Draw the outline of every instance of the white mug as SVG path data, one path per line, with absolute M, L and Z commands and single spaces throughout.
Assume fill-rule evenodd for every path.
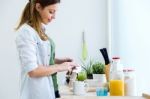
M 88 84 L 83 81 L 74 81 L 73 84 L 73 94 L 76 95 L 85 95 L 88 89 Z

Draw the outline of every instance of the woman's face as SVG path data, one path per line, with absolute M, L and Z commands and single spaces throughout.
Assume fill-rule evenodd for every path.
M 47 6 L 44 8 L 41 7 L 39 3 L 38 5 L 37 3 L 36 8 L 40 15 L 42 20 L 42 23 L 47 24 L 53 20 L 51 19 L 55 19 L 55 13 L 57 10 L 57 8 L 58 4 L 55 4 Z

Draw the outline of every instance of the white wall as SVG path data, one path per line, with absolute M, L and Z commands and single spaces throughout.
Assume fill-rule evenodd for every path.
M 150 0 L 113 0 L 112 3 L 112 40 L 113 42 L 112 43 L 113 55 L 117 55 L 121 56 L 122 62 L 123 62 L 125 67 L 131 67 L 135 68 L 136 72 L 137 82 L 137 87 L 138 95 L 141 95 L 142 92 L 146 92 L 150 93 L 150 86 L 149 88 L 150 80 L 150 76 L 149 78 L 150 72 L 150 65 L 149 61 L 150 51 L 150 43 L 149 45 L 150 39 L 149 40 L 150 34 L 150 8 L 149 3 L 150 5 Z
M 82 31 L 85 30 L 86 35 L 86 39 L 88 48 L 89 56 L 96 59 L 96 60 L 100 60 L 103 61 L 103 59 L 99 51 L 99 48 L 106 47 L 108 47 L 107 33 L 107 1 L 105 0 L 64 0 L 60 5 L 60 7 L 56 17 L 56 19 L 53 23 L 48 26 L 49 27 L 48 32 L 49 30 L 49 35 L 53 38 L 56 44 L 56 56 L 61 57 L 67 56 L 75 59 L 75 61 L 80 62 L 79 58 L 81 58 L 81 48 Z M 59 77 L 61 80 L 65 78 L 63 74 L 62 76 L 60 73 Z M 62 81 L 59 82 L 63 83 Z
M 107 47 L 107 4 L 106 0 L 62 0 L 59 10 L 57 14 L 56 20 L 51 23 L 48 27 L 49 36 L 53 38 L 56 43 L 56 56 L 62 57 L 64 56 L 68 56 L 74 58 L 78 63 L 79 61 L 78 57 L 80 57 L 81 49 L 81 34 L 84 28 L 86 32 L 86 39 L 88 46 L 89 55 L 94 58 L 97 59 L 103 60 L 101 54 L 100 54 L 98 49 L 103 47 Z M 13 30 L 23 8 L 28 0 L 1 0 L 0 7 L 0 34 L 1 32 L 0 41 L 0 94 L 0 98 L 3 99 L 18 99 L 19 87 L 19 67 L 16 54 L 16 49 L 14 39 L 15 41 L 15 35 L 14 30 Z M 63 76 L 59 76 L 59 81 L 62 82 L 64 77 L 64 74 Z
M 1 33 L 0 40 L 0 98 L 3 99 L 18 99 L 19 87 L 19 65 L 17 65 L 17 61 L 15 45 L 14 40 L 15 35 L 14 31 L 16 20 L 17 18 L 18 20 L 18 15 L 19 15 L 21 10 L 25 3 L 25 0 L 8 0 L 10 1 L 5 0 L 1 0 L 0 7 L 0 35 Z

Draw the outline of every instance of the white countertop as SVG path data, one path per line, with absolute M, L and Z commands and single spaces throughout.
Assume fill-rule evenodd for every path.
M 123 96 L 125 97 L 117 96 L 119 97 L 114 96 L 116 97 L 110 96 L 105 97 L 101 96 L 99 97 L 97 96 L 63 96 L 59 99 L 147 99 L 139 96 L 133 97 Z
M 73 95 L 73 93 L 69 87 L 67 86 L 60 86 L 59 91 L 60 89 L 61 98 L 58 99 L 146 99 L 144 97 L 140 96 L 96 96 L 96 92 L 91 92 L 85 93 L 87 94 L 83 96 L 79 96 Z

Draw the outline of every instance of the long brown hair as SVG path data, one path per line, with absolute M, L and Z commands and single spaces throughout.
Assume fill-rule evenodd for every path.
M 16 29 L 17 30 L 25 23 L 26 23 L 35 29 L 42 40 L 44 40 L 44 41 L 48 39 L 48 37 L 42 30 L 41 21 L 41 17 L 35 7 L 36 3 L 38 3 L 43 7 L 41 8 L 45 8 L 47 6 L 52 5 L 58 3 L 60 3 L 60 0 L 29 0 L 29 1 L 26 5 L 22 13 L 22 15 L 19 23 Z

